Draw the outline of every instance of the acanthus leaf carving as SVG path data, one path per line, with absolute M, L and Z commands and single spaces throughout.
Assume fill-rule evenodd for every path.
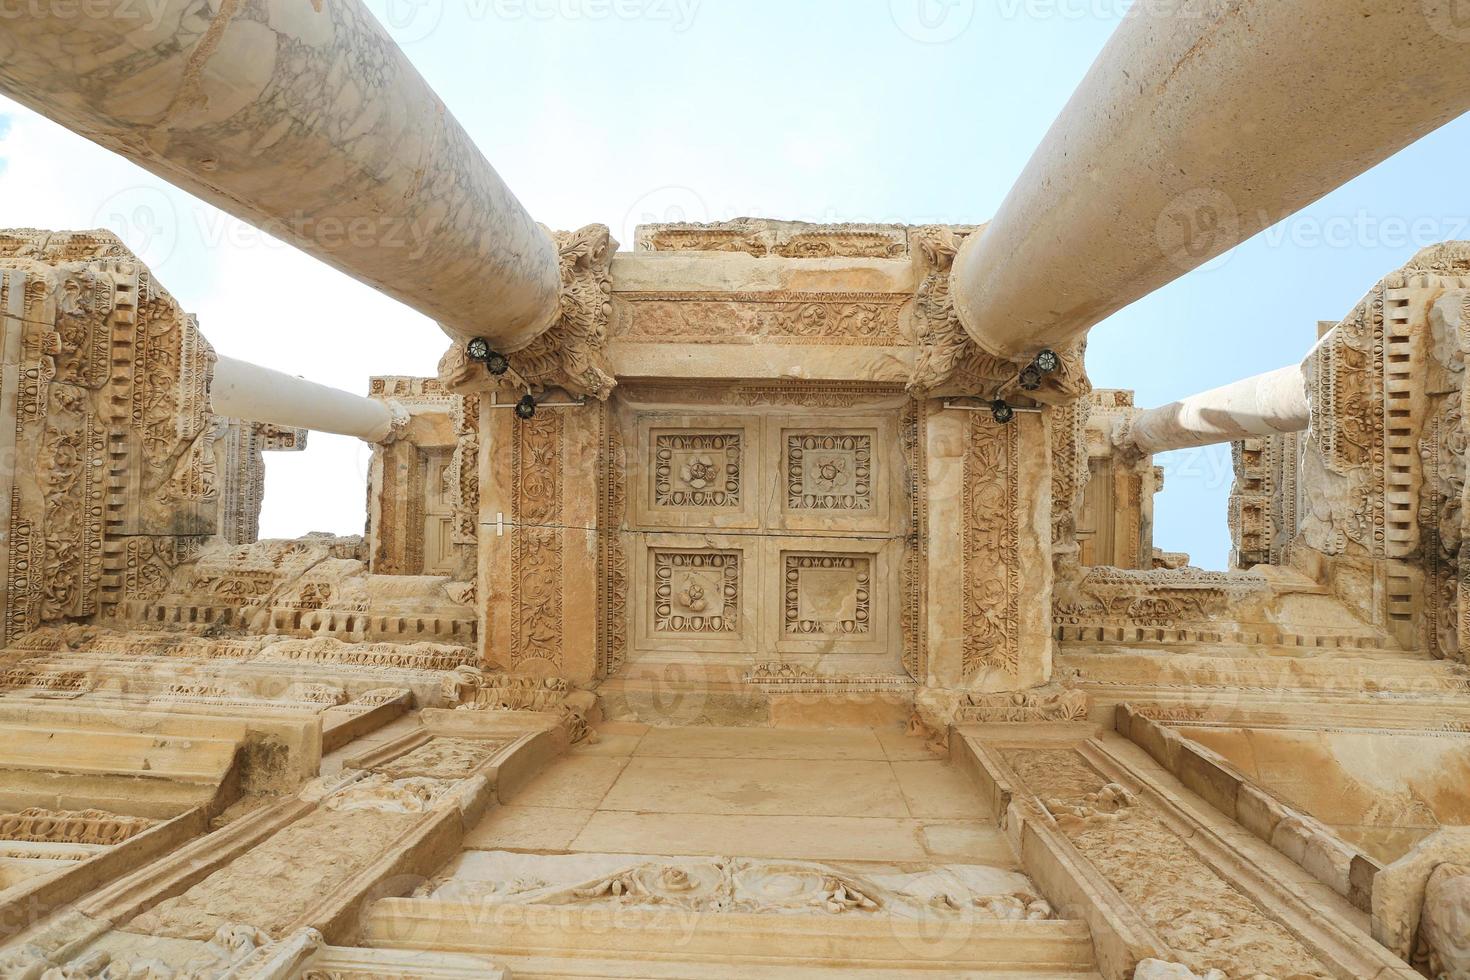
M 556 387 L 605 401 L 618 383 L 607 367 L 604 354 L 612 311 L 612 286 L 609 265 L 617 246 L 605 225 L 593 224 L 573 232 L 550 232 L 556 243 L 560 260 L 562 289 L 557 320 L 542 335 L 511 357 L 515 370 L 534 390 Z

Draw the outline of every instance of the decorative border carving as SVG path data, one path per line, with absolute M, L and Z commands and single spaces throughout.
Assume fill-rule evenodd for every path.
M 510 667 L 514 669 L 528 660 L 541 660 L 559 668 L 563 662 L 563 485 L 562 472 L 565 421 L 561 411 L 547 410 L 531 420 L 513 422 L 511 445 L 512 517 L 511 546 L 511 634 Z
M 1014 677 L 1020 670 L 1019 627 L 1020 604 L 1019 535 L 1019 424 L 1000 425 L 976 413 L 971 413 L 963 473 L 962 498 L 962 621 L 963 635 L 962 674 L 967 679 L 987 668 L 1002 670 Z
M 622 532 L 626 509 L 626 457 L 621 429 L 610 405 L 604 403 L 598 407 L 599 444 L 603 465 L 599 468 L 598 545 L 599 622 L 598 637 L 598 673 L 607 678 L 620 670 L 626 661 L 628 618 L 628 564 Z
M 630 291 L 618 293 L 618 298 L 628 304 L 622 327 L 616 338 L 619 343 L 707 344 L 814 344 L 824 346 L 908 346 L 902 330 L 902 313 L 910 297 L 901 293 L 863 292 L 803 292 L 782 290 L 765 292 Z

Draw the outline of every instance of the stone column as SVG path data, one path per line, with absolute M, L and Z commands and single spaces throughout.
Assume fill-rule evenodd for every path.
M 456 339 L 484 336 L 502 351 L 519 350 L 550 326 L 557 313 L 560 282 L 556 247 L 537 226 L 436 95 L 359 0 L 251 4 L 160 0 L 156 3 L 109 4 L 106 17 L 62 4 L 34 4 L 24 16 L 0 17 L 0 91 L 160 176 L 435 319 Z
M 389 404 L 343 391 L 246 362 L 221 356 L 215 366 L 210 391 L 212 412 L 219 416 L 358 437 L 370 443 L 385 442 L 393 433 L 400 417 Z
M 970 337 L 992 354 L 1015 357 L 1078 340 L 1095 323 L 1304 207 L 1470 108 L 1470 29 L 1454 23 L 1450 5 L 1406 0 L 1180 0 L 1170 4 L 1138 4 L 1115 33 L 986 229 L 966 241 L 954 264 L 952 287 L 957 311 Z
M 1235 441 L 1252 436 L 1278 435 L 1306 430 L 1310 419 L 1306 374 L 1301 366 L 1293 365 L 1231 383 L 1163 406 L 1147 410 L 1136 416 L 1128 426 L 1126 440 L 1143 453 L 1149 454 Z

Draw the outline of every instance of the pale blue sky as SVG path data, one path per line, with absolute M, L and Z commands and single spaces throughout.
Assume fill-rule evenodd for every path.
M 825 221 L 980 222 L 990 217 L 1127 8 L 1120 0 L 368 0 L 372 7 L 538 221 L 558 228 L 605 222 L 626 245 L 640 220 L 712 220 L 748 215 Z M 243 226 L 95 146 L 0 99 L 0 226 L 114 227 L 140 252 L 221 351 L 361 392 L 372 373 L 431 373 L 446 342 L 436 328 L 414 312 Z M 1095 385 L 1136 389 L 1140 404 L 1150 405 L 1300 359 L 1315 337 L 1316 321 L 1342 317 L 1373 283 L 1426 243 L 1470 236 L 1470 201 L 1464 178 L 1470 147 L 1470 120 L 1462 118 L 1224 258 L 1114 316 L 1093 332 L 1088 363 Z M 366 450 L 353 440 L 314 434 L 306 454 L 270 457 L 263 532 L 280 537 L 318 530 L 361 532 Z M 1165 457 L 1170 486 L 1158 503 L 1156 544 L 1223 568 L 1228 548 L 1224 506 L 1230 483 L 1228 448 Z

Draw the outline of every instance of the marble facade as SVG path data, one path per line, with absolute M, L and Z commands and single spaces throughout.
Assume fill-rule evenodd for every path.
M 1032 391 L 966 336 L 946 292 L 951 260 L 972 229 L 744 222 L 645 227 L 626 253 L 598 226 L 556 236 L 568 300 L 550 331 L 498 377 L 452 346 L 437 378 L 377 377 L 367 390 L 407 418 L 373 453 L 365 536 L 256 541 L 263 451 L 301 449 L 306 433 L 209 413 L 212 354 L 198 328 L 119 242 L 101 233 L 0 233 L 6 410 L 14 416 L 0 716 L 0 977 L 97 977 L 892 976 L 1201 977 L 1465 977 L 1470 681 L 1460 637 L 1461 388 L 1470 255 L 1459 243 L 1433 248 L 1387 278 L 1311 352 L 1309 430 L 1235 444 L 1234 569 L 1207 573 L 1154 544 L 1151 513 L 1162 474 L 1128 435 L 1139 410 L 1128 391 L 1091 388 L 1078 346 Z M 1007 424 L 991 416 L 995 396 L 1020 409 Z M 526 389 L 540 402 L 529 420 L 512 410 Z

